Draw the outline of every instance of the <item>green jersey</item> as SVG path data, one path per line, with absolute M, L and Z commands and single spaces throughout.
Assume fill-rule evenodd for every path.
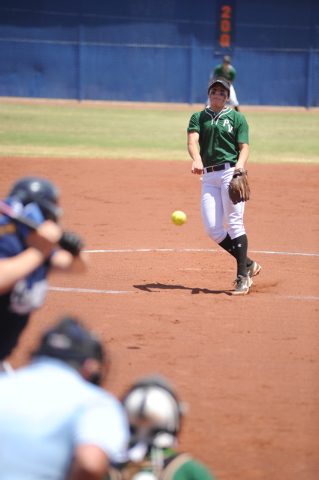
M 215 480 L 208 468 L 198 461 L 194 459 L 188 454 L 178 454 L 171 450 L 164 449 L 163 453 L 165 457 L 164 464 L 164 469 L 159 472 L 154 472 L 152 463 L 150 457 L 148 456 L 141 462 L 135 464 L 130 462 L 120 469 L 111 468 L 107 477 L 105 480 L 133 480 L 135 476 L 139 472 L 147 472 L 150 474 L 150 478 L 165 480 Z
M 223 67 L 223 64 L 216 66 L 210 78 L 212 82 L 212 79 L 218 77 L 222 77 L 231 82 L 234 82 L 236 77 L 236 72 L 235 68 L 230 65 L 228 69 L 226 71 Z
M 229 107 L 216 114 L 211 109 L 207 107 L 204 111 L 200 111 L 193 114 L 189 122 L 188 131 L 195 130 L 199 133 L 199 139 L 200 153 L 204 167 L 219 165 L 228 162 L 234 166 L 238 160 L 239 154 L 239 143 L 244 143 L 249 144 L 248 124 L 245 118 L 241 113 L 237 112 Z
M 196 460 L 190 460 L 183 464 L 175 473 L 172 478 L 172 480 L 214 480 L 214 478 L 205 466 Z

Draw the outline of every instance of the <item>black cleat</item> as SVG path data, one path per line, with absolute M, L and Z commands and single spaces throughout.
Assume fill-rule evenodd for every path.
M 249 275 L 245 276 L 239 275 L 235 281 L 234 280 L 233 285 L 237 284 L 235 290 L 231 292 L 234 295 L 241 295 L 246 294 L 249 292 L 249 288 L 252 284 L 253 283 Z
M 260 272 L 262 267 L 259 265 L 254 261 L 250 267 L 247 267 L 247 273 L 249 276 L 251 280 L 253 278 L 251 277 L 258 275 Z

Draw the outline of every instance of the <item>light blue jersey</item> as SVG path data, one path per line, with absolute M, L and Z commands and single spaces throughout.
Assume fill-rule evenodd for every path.
M 0 480 L 60 480 L 64 478 L 70 464 L 75 447 L 81 444 L 92 444 L 101 448 L 111 461 L 119 457 L 125 450 L 129 437 L 129 431 L 126 416 L 120 402 L 109 393 L 83 379 L 78 372 L 63 361 L 47 357 L 41 357 L 32 364 L 16 371 L 14 375 L 0 374 Z

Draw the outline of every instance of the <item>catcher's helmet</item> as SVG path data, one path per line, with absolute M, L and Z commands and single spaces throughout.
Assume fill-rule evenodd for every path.
M 47 331 L 42 338 L 38 350 L 34 352 L 33 356 L 47 356 L 60 359 L 67 362 L 72 361 L 77 365 L 81 366 L 85 360 L 89 358 L 94 359 L 102 363 L 106 364 L 106 356 L 101 343 L 97 337 L 92 333 L 88 331 L 74 318 L 68 317 L 64 317 L 56 327 Z M 96 376 L 91 383 L 99 383 L 100 376 Z
M 133 444 L 143 442 L 149 445 L 155 445 L 163 448 L 172 446 L 175 441 L 175 437 L 180 429 L 181 416 L 183 412 L 183 406 L 178 400 L 175 391 L 168 381 L 161 377 L 156 375 L 146 377 L 134 384 L 122 400 L 125 409 L 128 417 L 131 431 L 131 440 Z
M 14 184 L 10 191 L 9 196 L 14 195 L 25 205 L 34 202 L 38 204 L 45 218 L 50 219 L 55 221 L 61 216 L 62 212 L 61 208 L 57 206 L 57 204 L 60 194 L 58 187 L 50 181 L 46 179 L 37 177 L 33 177 L 23 177 Z

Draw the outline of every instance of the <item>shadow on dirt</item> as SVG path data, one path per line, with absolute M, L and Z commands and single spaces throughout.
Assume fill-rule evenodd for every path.
M 154 284 L 137 285 L 133 285 L 134 288 L 152 293 L 156 293 L 161 290 L 187 290 L 191 292 L 191 294 L 197 294 L 201 293 L 208 294 L 229 294 L 229 291 L 219 290 L 213 290 L 198 288 L 187 287 L 180 285 L 169 285 L 158 283 L 152 283 Z

